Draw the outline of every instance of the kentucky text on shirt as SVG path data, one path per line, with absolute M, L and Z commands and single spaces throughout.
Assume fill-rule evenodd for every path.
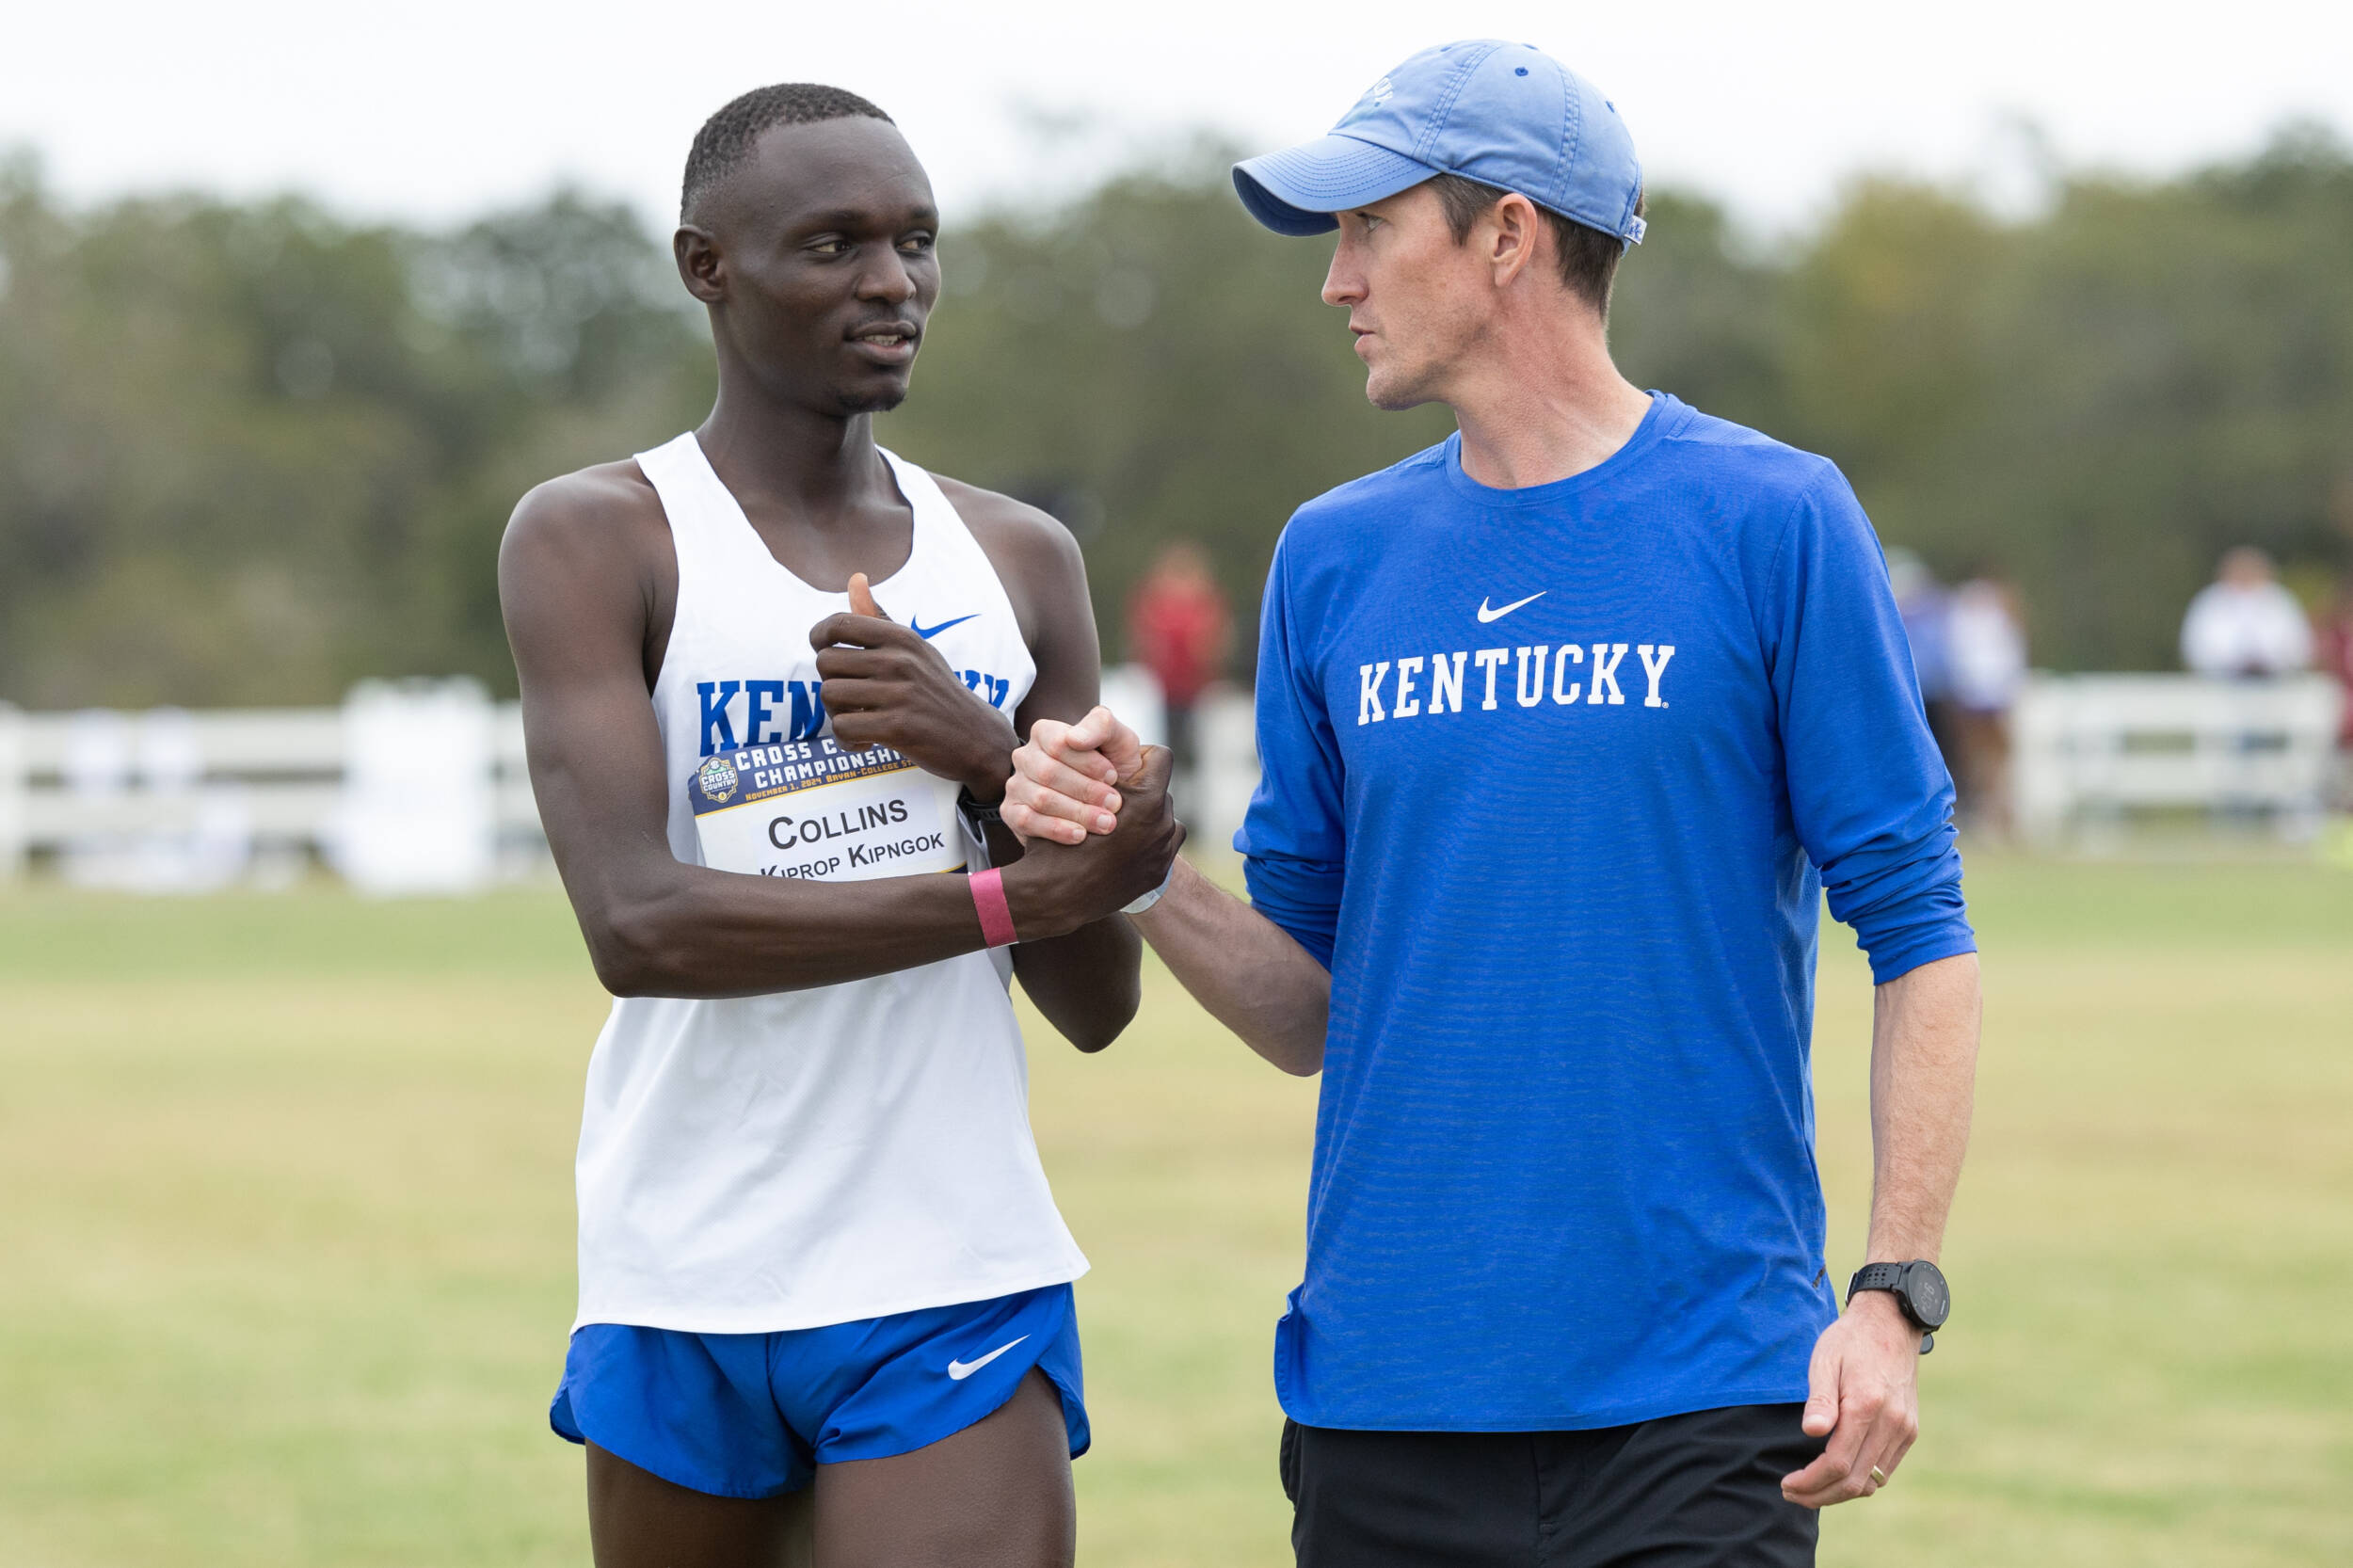
M 1629 645 L 1622 642 L 1589 645 L 1571 643 L 1554 647 L 1545 644 L 1408 656 L 1359 665 L 1359 725 L 1464 711 L 1465 661 L 1479 670 L 1472 681 L 1482 712 L 1499 709 L 1498 671 L 1508 664 L 1514 665 L 1513 695 L 1518 708 L 1536 708 L 1547 699 L 1558 705 L 1625 705 L 1617 671 Z M 1641 706 L 1652 709 L 1667 708 L 1660 685 L 1676 649 L 1674 644 L 1635 644 L 1648 687 Z M 1426 667 L 1428 687 L 1419 685 Z

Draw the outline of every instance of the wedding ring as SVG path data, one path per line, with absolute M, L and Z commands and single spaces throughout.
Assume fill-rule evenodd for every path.
M 1888 1478 L 1879 1466 L 1875 1465 L 1869 1471 L 1869 1478 L 1875 1486 L 1883 1487 L 1888 1482 Z

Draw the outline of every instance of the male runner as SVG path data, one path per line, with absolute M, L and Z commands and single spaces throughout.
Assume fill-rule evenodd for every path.
M 1080 1049 L 1108 1045 L 1137 1006 L 1139 946 L 1114 910 L 1160 884 L 1180 833 L 1162 811 L 1096 856 L 1051 851 L 963 876 L 972 839 L 1003 862 L 1020 851 L 992 818 L 1019 725 L 1084 713 L 1097 695 L 1097 644 L 1079 551 L 1053 520 L 1002 497 L 934 476 L 875 447 L 871 415 L 901 402 L 939 282 L 935 204 L 922 168 L 883 111 L 845 91 L 795 84 L 746 93 L 705 124 L 688 158 L 675 258 L 686 288 L 707 307 L 720 371 L 717 404 L 700 428 L 645 454 L 543 484 L 519 505 L 501 553 L 501 592 L 521 682 L 532 776 L 550 839 L 600 979 L 617 999 L 591 1060 L 579 1160 L 581 1307 L 551 1422 L 586 1448 L 591 1537 L 602 1568 L 744 1568 L 813 1549 L 825 1564 L 1067 1564 L 1075 1547 L 1069 1460 L 1088 1443 L 1070 1283 L 1086 1266 L 1053 1207 L 1028 1128 L 1023 1050 L 994 948 L 1015 940 L 1009 970 Z M 1166 779 L 1162 755 L 1140 787 L 1147 801 Z
M 1450 405 L 1458 436 L 1301 507 L 1281 537 L 1265 596 L 1256 711 L 1264 776 L 1241 834 L 1253 908 L 1182 865 L 1139 929 L 1208 1009 L 1288 1071 L 1324 1074 L 1308 1203 L 1306 1272 L 1279 1328 L 1274 1370 L 1287 1424 L 1282 1467 L 1303 1565 L 1811 1563 L 1819 1508 L 1883 1486 L 1916 1433 L 1915 1361 L 1946 1308 L 1934 1263 L 1966 1139 L 1978 1016 L 1975 942 L 1962 912 L 1948 780 L 1929 737 L 1878 543 L 1833 465 L 1626 383 L 1609 360 L 1604 325 L 1614 265 L 1642 230 L 1640 167 L 1612 105 L 1533 47 L 1471 40 L 1420 53 L 1380 80 L 1324 139 L 1238 167 L 1244 204 L 1279 233 L 1340 232 L 1322 297 L 1346 310 L 1376 406 Z M 1871 1084 L 1877 1174 L 1867 1258 L 1843 1319 L 1832 1288 L 1807 1070 L 1818 906 L 1823 891 L 1869 952 L 1878 986 Z M 1079 727 L 1037 726 L 1004 810 L 1017 831 L 1070 842 L 1161 808 L 1110 787 L 1136 764 L 1134 738 L 1100 709 Z

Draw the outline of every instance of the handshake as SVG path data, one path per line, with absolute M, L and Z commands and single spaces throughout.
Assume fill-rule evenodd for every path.
M 1041 719 L 1013 756 L 1014 771 L 1006 785 L 1001 819 L 1025 846 L 1024 857 L 1005 872 L 1004 888 L 1016 929 L 1023 941 L 1059 936 L 1109 915 L 1163 887 L 1187 833 L 1173 813 L 1167 792 L 1174 760 L 1164 747 L 1143 745 L 1133 730 L 1099 705 L 1075 725 Z
M 1025 846 L 1024 857 L 1004 869 L 1001 882 L 1016 941 L 1061 936 L 1103 918 L 1164 886 L 1186 832 L 1171 812 L 1166 791 L 1174 759 L 1163 747 L 1144 747 L 1135 732 L 1099 705 L 1075 725 L 1042 719 L 1014 753 L 1000 816 Z M 838 741 L 846 746 L 888 745 L 939 777 L 978 788 L 1001 778 L 1006 740 L 1019 738 L 1002 713 L 973 696 L 924 634 L 893 621 L 876 601 L 865 573 L 855 573 L 848 583 L 849 612 L 826 616 L 810 631 L 824 705 Z

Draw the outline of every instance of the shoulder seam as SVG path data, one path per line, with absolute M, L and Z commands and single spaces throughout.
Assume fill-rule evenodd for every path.
M 1839 473 L 1834 462 L 1817 454 L 1801 454 L 1814 459 L 1817 467 L 1813 476 L 1794 493 L 1790 511 L 1811 503 L 1827 479 Z M 1794 517 L 1784 515 L 1782 532 L 1769 565 L 1765 584 L 1768 595 L 1771 594 L 1778 580 L 1781 564 L 1797 531 Z M 1753 627 L 1761 646 L 1765 640 L 1765 628 L 1755 619 L 1759 607 L 1752 605 Z

